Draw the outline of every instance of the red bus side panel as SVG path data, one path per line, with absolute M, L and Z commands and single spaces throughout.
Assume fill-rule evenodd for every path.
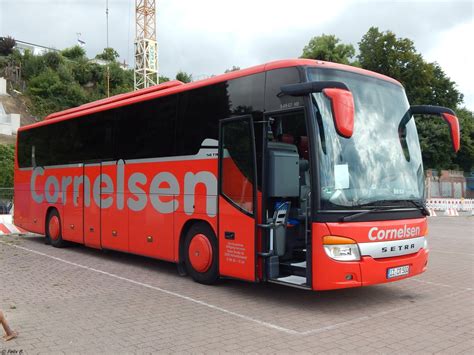
M 89 196 L 85 196 L 84 201 L 84 231 L 83 236 L 85 245 L 95 248 L 101 248 L 101 213 L 100 206 L 95 203 L 90 193 Z M 83 181 L 86 185 L 85 191 L 89 192 L 93 187 L 93 182 L 100 178 L 101 168 L 100 164 L 95 164 L 87 165 L 84 166 L 84 174 Z M 80 188 L 84 193 L 84 185 Z
M 64 203 L 62 216 L 63 224 L 62 236 L 64 240 L 72 241 L 79 243 L 83 243 L 83 207 L 84 187 L 83 166 L 68 169 L 68 173 L 71 177 L 62 180 L 61 185 L 61 192 L 63 196 L 63 203 Z M 71 176 L 77 176 L 76 180 Z
M 228 276 L 251 281 L 255 281 L 255 220 L 239 210 L 220 195 L 219 200 L 219 268 L 221 276 Z

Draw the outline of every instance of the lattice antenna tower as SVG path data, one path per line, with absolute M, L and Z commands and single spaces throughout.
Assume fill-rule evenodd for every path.
M 135 0 L 135 17 L 136 21 L 135 56 L 134 79 L 134 89 L 136 90 L 158 84 L 158 48 L 156 38 L 156 11 L 155 0 Z

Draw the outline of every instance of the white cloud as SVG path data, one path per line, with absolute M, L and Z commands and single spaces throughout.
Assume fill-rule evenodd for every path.
M 473 32 L 473 2 L 462 0 L 447 1 L 425 0 L 403 1 L 376 1 L 338 0 L 325 1 L 305 0 L 296 1 L 280 0 L 199 0 L 157 0 L 157 32 L 159 48 L 160 73 L 172 78 L 178 70 L 184 70 L 198 77 L 220 73 L 234 65 L 245 67 L 273 60 L 300 56 L 303 48 L 312 37 L 323 33 L 336 35 L 345 43 L 357 44 L 370 26 L 377 26 L 382 30 L 392 30 L 400 37 L 407 37 L 414 40 L 416 48 L 430 61 L 436 60 L 453 80 L 457 82 L 469 108 L 474 109 L 472 86 L 468 79 L 472 77 L 469 60 L 473 56 L 470 36 Z M 76 33 L 82 33 L 81 39 L 85 41 L 88 55 L 93 57 L 106 46 L 105 25 L 105 0 L 0 0 L 0 35 L 10 35 L 18 39 L 61 49 L 76 44 Z M 133 41 L 135 36 L 134 15 L 134 0 L 109 0 L 110 13 L 109 18 L 110 45 L 118 51 L 122 59 L 133 65 Z
M 474 85 L 473 87 L 474 73 L 472 63 L 474 56 L 474 47 L 472 44 L 472 36 L 474 33 L 474 22 L 470 21 L 459 25 L 445 32 L 441 33 L 433 48 L 427 52 L 425 58 L 429 61 L 435 61 L 442 67 L 446 74 L 458 84 L 458 88 L 464 95 L 464 103 L 469 109 L 474 110 Z

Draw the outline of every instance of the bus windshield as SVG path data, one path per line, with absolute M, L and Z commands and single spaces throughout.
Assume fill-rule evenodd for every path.
M 422 200 L 424 193 L 424 185 L 422 161 L 415 121 L 409 117 L 409 104 L 403 88 L 396 84 L 381 79 L 342 70 L 311 68 L 308 73 L 309 81 L 320 81 L 327 80 L 344 82 L 352 92 L 355 106 L 354 129 L 353 136 L 349 139 L 341 137 L 336 132 L 332 116 L 330 102 L 322 93 L 312 94 L 313 107 L 319 133 L 318 156 L 320 176 L 321 209 L 353 209 L 357 207 L 366 207 L 384 205 L 407 207 L 414 207 L 412 201 Z

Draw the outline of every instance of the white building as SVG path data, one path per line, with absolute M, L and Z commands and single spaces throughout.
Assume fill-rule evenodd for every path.
M 34 55 L 42 55 L 48 52 L 53 51 L 59 51 L 56 49 L 52 48 L 23 41 L 18 40 L 14 41 L 16 42 L 15 48 L 19 50 L 23 55 L 25 51 L 28 50 Z
M 6 80 L 0 77 L 0 134 L 7 135 L 16 135 L 17 131 L 20 126 L 20 114 L 6 114 L 5 110 L 1 101 L 2 96 L 8 96 L 6 89 Z

